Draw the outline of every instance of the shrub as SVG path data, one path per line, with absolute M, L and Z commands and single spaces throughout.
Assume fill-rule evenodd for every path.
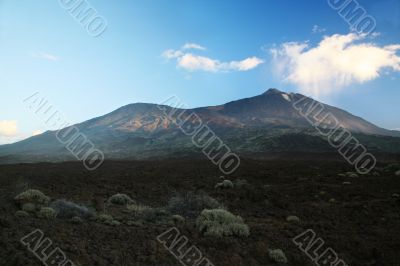
M 172 216 L 172 220 L 173 220 L 175 224 L 180 224 L 185 222 L 185 218 L 180 215 L 174 215 Z
M 247 180 L 243 179 L 236 179 L 234 182 L 234 186 L 238 188 L 242 188 L 249 185 Z
M 285 264 L 288 262 L 286 257 L 284 253 L 281 249 L 275 249 L 273 250 L 269 250 L 268 252 L 270 259 L 274 261 L 275 262 Z
M 36 210 L 37 209 L 35 204 L 31 203 L 27 203 L 23 204 L 21 209 L 23 209 L 21 210 L 29 213 L 34 213 Z
M 38 213 L 38 216 L 39 218 L 50 219 L 48 220 L 56 218 L 57 214 L 55 210 L 49 207 L 42 207 Z
M 171 213 L 180 215 L 186 217 L 192 218 L 196 217 L 200 214 L 202 210 L 207 209 L 224 209 L 225 207 L 215 199 L 211 197 L 206 194 L 201 194 L 197 195 L 191 192 L 182 196 L 178 196 L 171 198 L 168 204 L 168 208 Z
M 51 207 L 58 212 L 58 217 L 63 218 L 70 218 L 77 217 L 86 219 L 94 216 L 94 215 L 93 211 L 89 210 L 87 207 L 76 204 L 75 203 L 64 200 L 56 200 L 50 204 L 50 208 Z
M 222 182 L 215 185 L 216 190 L 217 189 L 219 188 L 226 189 L 233 188 L 234 186 L 232 182 L 233 181 L 227 180 L 226 180 L 222 181 Z
M 111 216 L 112 215 L 101 213 L 103 214 L 99 214 L 96 219 L 97 222 L 104 223 L 109 223 L 115 219 Z
M 35 203 L 44 205 L 48 203 L 50 200 L 50 198 L 45 195 L 45 194 L 38 190 L 33 189 L 29 189 L 21 193 L 14 198 L 15 201 L 21 204 L 26 203 Z
M 16 210 L 15 216 L 22 218 L 27 217 L 29 217 L 30 216 L 28 212 L 22 210 L 18 210 L 17 212 Z
M 249 230 L 248 226 L 244 223 L 242 218 L 240 216 L 236 216 L 229 212 L 225 210 L 221 209 L 213 209 L 211 210 L 203 210 L 199 217 L 197 218 L 196 223 L 197 227 L 204 235 L 209 236 L 219 237 L 226 236 L 249 236 Z
M 288 216 L 286 219 L 287 222 L 291 222 L 296 223 L 300 222 L 300 219 L 296 216 Z
M 135 202 L 135 201 L 131 199 L 128 195 L 124 194 L 122 194 L 118 193 L 110 197 L 107 202 L 113 204 L 117 205 L 121 205 L 134 204 Z
M 71 221 L 71 223 L 75 224 L 79 224 L 83 223 L 83 221 L 80 217 L 76 216 L 75 216 L 73 217 L 72 217 L 70 221 Z
M 145 205 L 137 204 L 130 204 L 128 205 L 127 206 L 127 212 L 130 213 L 138 213 L 142 212 L 147 209 L 150 209 L 151 207 Z

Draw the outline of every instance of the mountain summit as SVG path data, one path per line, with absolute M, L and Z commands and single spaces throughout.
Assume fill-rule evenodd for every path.
M 221 105 L 182 110 L 176 113 L 184 113 L 182 118 L 187 118 L 190 114 L 194 113 L 218 135 L 232 150 L 241 151 L 247 154 L 260 153 L 276 151 L 306 151 L 317 152 L 330 150 L 329 146 L 306 119 L 294 106 L 296 102 L 303 101 L 307 104 L 323 104 L 298 93 L 288 93 L 272 88 L 257 96 L 234 101 Z M 124 106 L 108 114 L 75 125 L 84 136 L 91 141 L 109 158 L 126 159 L 130 158 L 137 159 L 156 157 L 185 155 L 196 150 L 189 137 L 182 133 L 176 123 L 166 116 L 165 112 L 171 112 L 173 107 L 154 104 L 136 103 Z M 73 158 L 55 136 L 56 132 L 48 131 L 44 133 L 13 144 L 0 146 L 0 162 L 25 162 L 69 160 Z M 400 135 L 398 131 L 391 131 L 378 127 L 363 119 L 333 106 L 323 105 L 326 113 L 331 113 L 339 122 L 341 126 L 356 134 L 363 135 L 368 143 L 381 148 L 386 146 L 390 149 L 392 145 L 376 145 L 376 141 Z

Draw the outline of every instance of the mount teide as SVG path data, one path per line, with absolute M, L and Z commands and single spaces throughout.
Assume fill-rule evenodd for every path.
M 186 114 L 195 113 L 235 152 L 247 156 L 280 152 L 301 152 L 324 153 L 333 151 L 325 139 L 319 135 L 309 122 L 293 107 L 293 103 L 305 97 L 301 94 L 285 93 L 275 89 L 270 89 L 263 94 L 253 97 L 230 102 L 223 105 L 204 107 L 186 110 Z M 174 122 L 168 119 L 160 106 L 155 104 L 137 103 L 124 106 L 106 115 L 86 121 L 75 126 L 104 153 L 107 159 L 140 159 L 189 156 L 199 154 L 199 150 L 191 143 L 190 137 L 184 135 Z M 54 131 L 48 131 L 40 135 L 12 144 L 0 146 L 0 162 L 5 163 L 73 160 L 74 158 L 70 153 L 57 139 Z M 325 113 L 332 113 L 342 126 L 357 135 L 362 143 L 370 149 L 382 152 L 396 153 L 400 152 L 400 132 L 388 130 L 378 127 L 361 118 L 333 106 L 324 105 Z M 173 108 L 168 106 L 163 106 L 167 111 Z M 314 101 L 309 97 L 306 101 Z

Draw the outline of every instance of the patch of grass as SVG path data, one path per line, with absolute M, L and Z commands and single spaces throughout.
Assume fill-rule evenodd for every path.
M 199 217 L 197 218 L 196 223 L 198 230 L 206 236 L 220 237 L 227 236 L 249 236 L 249 229 L 240 216 L 236 216 L 226 210 L 222 209 L 213 209 L 211 210 L 203 210 Z

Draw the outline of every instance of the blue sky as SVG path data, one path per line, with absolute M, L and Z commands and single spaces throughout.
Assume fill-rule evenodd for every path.
M 98 37 L 92 37 L 86 30 L 58 1 L 12 0 L 0 0 L 0 86 L 3 92 L 0 98 L 0 143 L 9 143 L 51 128 L 44 123 L 44 119 L 30 110 L 22 100 L 37 92 L 46 99 L 73 124 L 108 113 L 126 104 L 138 102 L 158 103 L 175 94 L 190 107 L 221 104 L 232 100 L 257 95 L 272 87 L 289 92 L 302 92 L 344 109 L 385 128 L 400 128 L 399 52 L 400 36 L 400 2 L 396 0 L 366 1 L 358 0 L 359 4 L 376 20 L 376 28 L 373 34 L 361 36 L 352 33 L 348 24 L 325 0 L 296 1 L 292 0 L 236 1 L 119 1 L 93 0 L 87 1 L 107 22 L 107 29 Z M 333 44 L 342 43 L 346 47 L 337 54 Z M 369 67 L 364 71 L 364 59 Z M 345 50 L 351 45 L 353 50 Z

